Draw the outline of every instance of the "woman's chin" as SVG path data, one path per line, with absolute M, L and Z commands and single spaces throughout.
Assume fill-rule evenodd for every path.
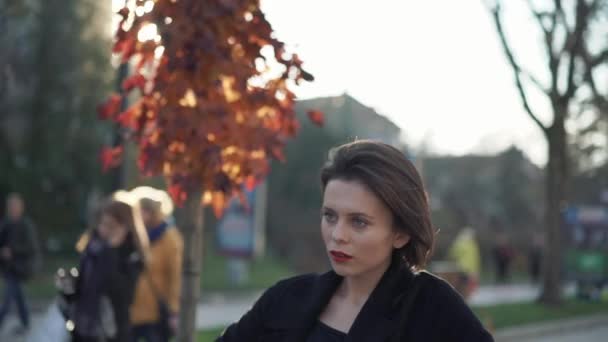
M 334 262 L 331 262 L 331 265 L 334 272 L 338 275 L 343 277 L 350 276 L 351 276 L 353 272 L 352 272 L 351 268 L 347 266 L 342 264 L 338 264 Z

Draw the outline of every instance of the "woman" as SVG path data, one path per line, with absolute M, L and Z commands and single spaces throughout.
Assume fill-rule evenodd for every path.
M 181 234 L 175 225 L 169 222 L 174 207 L 171 199 L 165 191 L 145 186 L 131 190 L 139 200 L 143 222 L 150 245 L 148 261 L 138 279 L 130 315 L 133 329 L 133 341 L 143 342 L 169 341 L 171 336 L 177 330 L 177 323 L 181 285 L 183 242 Z
M 425 264 L 434 244 L 435 232 L 431 224 L 428 202 L 420 177 L 414 167 L 398 149 L 382 143 L 369 141 L 359 141 L 336 148 L 331 153 L 328 161 L 321 171 L 323 198 L 321 213 L 321 232 L 332 268 L 330 272 L 320 275 L 304 275 L 281 281 L 265 292 L 252 308 L 236 323 L 230 326 L 217 341 L 227 342 L 246 341 L 280 341 L 299 342 L 346 341 L 392 342 L 465 341 L 485 342 L 493 340 L 455 290 L 444 281 L 426 272 L 419 271 Z
M 74 302 L 71 312 L 71 319 L 73 342 L 95 342 L 99 341 L 122 342 L 130 341 L 129 308 L 132 301 L 135 286 L 141 267 L 141 253 L 137 252 L 138 245 L 133 210 L 132 206 L 114 198 L 102 207 L 98 226 L 78 244 L 86 246 L 82 252 Z

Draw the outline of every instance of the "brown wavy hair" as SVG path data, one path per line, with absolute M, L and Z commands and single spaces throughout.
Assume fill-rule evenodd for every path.
M 110 216 L 115 219 L 118 223 L 123 225 L 128 229 L 128 233 L 132 235 L 135 230 L 133 214 L 131 206 L 125 203 L 119 201 L 113 200 L 108 200 L 101 209 L 101 214 L 106 214 Z
M 119 223 L 126 226 L 128 232 L 125 242 L 129 244 L 135 244 L 135 230 L 133 214 L 131 207 L 127 204 L 122 202 L 110 199 L 106 199 L 96 215 L 96 224 L 98 224 L 100 219 L 103 214 L 109 215 Z M 83 252 L 94 234 L 96 234 L 96 229 L 94 225 L 88 229 L 79 239 L 76 244 L 76 250 L 79 252 Z
M 339 146 L 331 150 L 327 161 L 321 170 L 321 181 L 323 193 L 329 181 L 336 179 L 348 181 L 357 181 L 363 184 L 381 200 L 392 213 L 395 228 L 407 233 L 410 237 L 410 241 L 402 248 L 395 250 L 394 255 L 403 265 L 413 269 L 420 269 L 424 267 L 433 250 L 435 241 L 435 230 L 431 222 L 430 211 L 427 197 L 422 180 L 414 165 L 407 159 L 403 152 L 392 146 L 384 143 L 367 140 L 361 140 Z

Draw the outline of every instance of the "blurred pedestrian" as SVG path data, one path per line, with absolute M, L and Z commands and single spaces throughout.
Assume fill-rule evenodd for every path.
M 493 254 L 495 263 L 496 281 L 498 283 L 505 283 L 509 281 L 510 275 L 510 268 L 512 260 L 514 256 L 514 251 L 510 244 L 508 237 L 503 231 L 499 231 L 496 236 L 496 240 L 495 244 L 493 248 Z
M 146 244 L 139 235 L 136 228 L 138 209 L 116 194 L 102 207 L 97 227 L 83 237 L 78 245 L 82 251 L 72 312 L 69 318 L 73 326 L 72 336 L 74 342 L 130 342 L 132 337 L 129 321 L 129 308 L 132 302 L 136 281 L 146 254 L 142 249 Z
M 481 266 L 479 247 L 475 235 L 475 230 L 470 227 L 464 227 L 457 236 L 449 250 L 449 259 L 455 262 L 458 266 L 461 272 L 461 286 L 457 286 L 456 288 L 461 288 L 464 293 L 461 293 L 464 298 L 468 298 L 473 291 L 477 288 L 479 281 L 479 277 Z
M 15 303 L 22 327 L 17 328 L 15 333 L 22 334 L 28 330 L 30 321 L 29 313 L 23 289 L 23 283 L 33 275 L 39 251 L 36 230 L 35 226 L 29 218 L 25 216 L 25 204 L 21 194 L 13 193 L 7 197 L 6 206 L 6 218 L 0 224 L 0 267 L 4 281 L 4 293 L 0 310 L 0 328 L 10 310 L 11 304 Z
M 422 181 L 414 166 L 401 151 L 389 145 L 371 141 L 359 141 L 333 149 L 321 173 L 322 196 L 320 230 L 332 270 L 322 275 L 302 275 L 281 281 L 266 291 L 247 313 L 236 323 L 228 327 L 217 342 L 265 341 L 326 341 L 455 342 L 489 342 L 492 338 L 456 291 L 447 282 L 422 270 L 433 248 L 436 231 L 431 222 L 429 206 Z
M 140 203 L 143 221 L 147 231 L 150 244 L 150 252 L 148 261 L 137 283 L 134 302 L 131 308 L 131 321 L 133 325 L 134 341 L 157 342 L 167 342 L 176 331 L 181 287 L 181 279 L 183 248 L 183 242 L 180 232 L 170 221 L 173 205 L 169 195 L 164 191 L 149 187 L 138 187 L 132 191 L 135 196 L 140 199 Z
M 540 233 L 536 233 L 533 237 L 532 242 L 529 248 L 528 255 L 528 265 L 530 280 L 535 283 L 539 281 L 541 270 L 542 259 L 544 246 L 544 238 Z

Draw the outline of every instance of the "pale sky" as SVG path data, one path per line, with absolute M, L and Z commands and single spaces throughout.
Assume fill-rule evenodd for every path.
M 336 95 L 346 92 L 391 119 L 402 128 L 406 142 L 415 148 L 425 144 L 438 153 L 462 154 L 470 152 L 489 153 L 501 150 L 513 143 L 525 151 L 535 163 L 544 164 L 546 160 L 546 146 L 540 131 L 524 111 L 514 84 L 513 74 L 505 58 L 491 19 L 481 0 L 262 0 L 262 6 L 278 37 L 303 59 L 305 68 L 315 76 L 315 81 L 295 90 L 300 98 Z M 522 0 L 510 0 L 505 10 L 507 33 L 521 60 L 543 80 L 544 52 L 541 48 L 540 35 Z M 541 96 L 532 96 L 532 103 L 541 119 L 548 119 L 548 107 Z

